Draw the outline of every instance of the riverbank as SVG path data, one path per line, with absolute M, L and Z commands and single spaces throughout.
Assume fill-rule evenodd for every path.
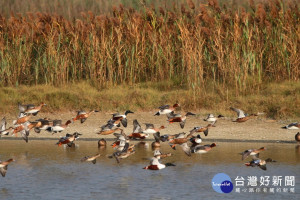
M 259 91 L 250 91 L 243 94 L 237 93 L 234 88 L 230 88 L 226 89 L 219 85 L 206 85 L 205 89 L 196 91 L 182 86 L 177 86 L 167 81 L 165 82 L 149 82 L 131 85 L 120 85 L 112 87 L 99 89 L 91 85 L 87 82 L 83 82 L 68 84 L 59 87 L 55 87 L 50 85 L 41 85 L 10 87 L 0 87 L 0 116 L 4 116 L 8 115 L 17 116 L 18 110 L 18 102 L 25 104 L 39 104 L 43 102 L 47 104 L 40 112 L 56 113 L 73 112 L 80 109 L 89 110 L 97 109 L 102 112 L 108 112 L 112 113 L 118 111 L 132 110 L 141 112 L 152 111 L 162 105 L 176 103 L 180 103 L 181 107 L 178 109 L 183 111 L 192 110 L 199 110 L 202 115 L 210 113 L 221 114 L 228 116 L 236 116 L 229 108 L 232 106 L 242 109 L 248 113 L 252 113 L 265 112 L 265 117 L 280 120 L 300 121 L 300 110 L 296 108 L 300 105 L 300 82 L 289 82 L 271 83 L 262 85 Z
M 233 111 L 232 115 L 228 116 L 224 119 L 219 119 L 215 127 L 209 129 L 209 135 L 206 137 L 201 133 L 202 138 L 204 142 L 265 142 L 295 143 L 294 137 L 298 130 L 290 130 L 282 129 L 281 127 L 291 122 L 290 120 L 278 121 L 266 118 L 262 115 L 243 123 L 232 122 L 235 118 L 235 114 Z M 98 135 L 101 126 L 104 125 L 111 116 L 111 112 L 101 112 L 97 113 L 93 113 L 82 125 L 79 121 L 72 122 L 67 129 L 60 133 L 52 134 L 42 130 L 40 134 L 36 133 L 31 129 L 29 139 L 39 140 L 56 140 L 67 133 L 72 133 L 76 131 L 82 134 L 79 140 L 97 140 L 101 138 L 104 138 L 110 141 L 115 137 L 112 135 Z M 166 115 L 154 116 L 155 110 L 148 112 L 136 112 L 127 116 L 128 120 L 128 127 L 123 129 L 127 135 L 132 133 L 133 127 L 133 120 L 137 119 L 141 126 L 145 128 L 144 123 L 153 123 L 157 127 L 164 125 L 166 128 L 160 131 L 162 135 L 165 134 L 174 134 L 182 132 L 188 133 L 191 130 L 196 126 L 206 126 L 208 123 L 203 120 L 206 114 L 200 111 L 192 111 L 198 115 L 188 118 L 184 129 L 181 129 L 178 123 L 169 124 L 166 119 Z M 47 117 L 51 119 L 62 119 L 63 123 L 75 116 L 76 112 L 52 113 L 45 113 L 41 112 L 37 116 L 32 118 L 32 120 Z M 18 137 L 8 136 L 4 136 L 0 139 L 18 139 L 22 140 L 19 134 Z M 7 116 L 8 127 L 10 126 L 14 117 L 12 116 Z M 152 135 L 148 140 L 153 140 Z

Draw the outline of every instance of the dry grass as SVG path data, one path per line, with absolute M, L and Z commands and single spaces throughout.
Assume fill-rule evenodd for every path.
M 121 85 L 105 89 L 98 89 L 85 82 L 74 84 L 68 84 L 58 88 L 53 86 L 46 85 L 11 87 L 4 87 L 0 88 L 0 110 L 3 115 L 17 113 L 17 102 L 38 104 L 41 102 L 46 102 L 45 112 L 66 111 L 75 111 L 81 109 L 97 109 L 101 111 L 122 111 L 129 109 L 136 111 L 152 111 L 161 105 L 179 102 L 182 106 L 183 111 L 192 110 L 204 114 L 212 112 L 216 114 L 223 114 L 231 116 L 236 114 L 229 109 L 231 105 L 242 109 L 249 113 L 266 112 L 266 117 L 286 119 L 300 119 L 300 111 L 297 109 L 300 102 L 300 82 L 285 82 L 278 84 L 269 84 L 261 88 L 261 92 L 255 95 L 235 96 L 235 89 L 223 91 L 221 87 L 210 90 L 204 95 L 195 96 L 192 90 L 177 89 L 167 86 L 166 82 L 156 83 L 151 82 L 138 84 L 131 86 L 125 85 Z

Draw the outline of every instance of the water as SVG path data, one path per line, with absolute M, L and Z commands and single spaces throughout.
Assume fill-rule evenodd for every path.
M 110 159 L 106 157 L 114 151 L 110 146 L 104 149 L 97 149 L 97 141 L 77 141 L 75 149 L 54 146 L 55 141 L 31 141 L 27 144 L 22 141 L 10 141 L 0 140 L 0 159 L 5 160 L 13 157 L 16 161 L 10 164 L 5 178 L 0 177 L 0 199 L 105 199 L 184 199 L 216 198 L 245 199 L 255 199 L 259 198 L 270 199 L 300 199 L 300 149 L 293 144 L 245 143 L 217 143 L 218 146 L 206 154 L 186 156 L 178 145 L 176 152 L 167 145 L 163 145 L 160 150 L 164 153 L 172 152 L 174 156 L 161 160 L 162 163 L 173 163 L 177 166 L 157 171 L 144 170 L 142 168 L 149 164 L 149 160 L 153 155 L 150 143 L 146 146 L 136 143 L 136 153 L 117 164 L 115 159 Z M 247 181 L 247 176 L 270 176 L 270 180 L 274 176 L 296 176 L 295 193 L 279 193 L 275 191 L 275 195 L 269 192 L 265 193 L 238 193 L 234 190 L 228 194 L 218 194 L 211 188 L 211 181 L 215 174 L 222 172 L 228 174 L 235 186 L 234 179 L 238 176 L 243 176 Z M 261 153 L 260 157 L 265 159 L 270 157 L 278 162 L 267 164 L 267 172 L 257 167 L 245 167 L 238 153 L 250 148 L 258 148 L 263 146 L 268 147 L 266 151 Z M 95 155 L 98 151 L 101 155 L 96 164 L 79 162 L 81 158 L 87 155 Z

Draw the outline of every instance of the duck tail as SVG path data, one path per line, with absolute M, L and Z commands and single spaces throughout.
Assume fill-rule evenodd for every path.
M 245 163 L 245 166 L 251 166 L 251 164 L 249 163 Z
M 159 116 L 161 114 L 158 112 L 153 116 Z
M 148 166 L 147 166 L 142 169 L 146 169 L 146 170 L 150 167 Z

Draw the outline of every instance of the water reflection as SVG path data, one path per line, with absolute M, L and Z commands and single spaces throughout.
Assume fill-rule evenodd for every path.
M 161 160 L 162 163 L 173 163 L 177 166 L 157 171 L 142 170 L 142 168 L 149 164 L 149 160 L 153 155 L 153 150 L 149 142 L 136 142 L 136 153 L 117 164 L 116 159 L 108 159 L 106 155 L 111 155 L 115 150 L 110 146 L 111 142 L 105 147 L 98 148 L 98 141 L 87 142 L 83 141 L 77 141 L 75 147 L 59 147 L 51 141 L 31 141 L 27 145 L 22 141 L 8 141 L 0 140 L 0 159 L 4 160 L 13 157 L 16 161 L 9 166 L 5 179 L 0 176 L 0 196 L 6 199 L 27 199 L 31 198 L 54 199 L 62 199 L 113 198 L 138 199 L 142 198 L 153 199 L 195 198 L 200 196 L 215 197 L 221 197 L 212 190 L 210 183 L 213 176 L 217 173 L 222 172 L 226 173 L 233 179 L 237 176 L 259 176 L 263 175 L 274 176 L 296 176 L 296 193 L 300 191 L 298 181 L 300 174 L 300 147 L 293 144 L 217 143 L 217 147 L 206 154 L 194 154 L 190 157 L 186 156 L 182 149 L 172 150 L 168 144 L 162 144 L 159 150 L 163 153 L 172 153 L 172 156 Z M 239 153 L 247 149 L 263 147 L 267 147 L 267 150 L 261 153 L 260 157 L 264 159 L 271 158 L 277 161 L 276 163 L 268 163 L 268 170 L 264 171 L 258 168 L 245 167 Z M 97 154 L 101 154 L 96 164 L 80 162 L 84 156 Z M 244 194 L 229 194 L 230 199 L 241 199 Z M 284 197 L 296 194 L 281 194 Z M 63 194 L 57 194 L 60 190 L 64 190 Z M 272 194 L 264 194 L 264 196 L 272 196 Z M 38 196 L 43 193 L 48 195 Z M 248 157 L 247 161 L 252 160 Z M 21 185 L 23 187 L 15 187 Z

